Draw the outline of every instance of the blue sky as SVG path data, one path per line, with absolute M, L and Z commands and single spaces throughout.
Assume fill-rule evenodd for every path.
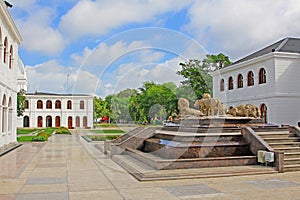
M 129 0 L 125 1 L 117 0 L 112 1 L 104 0 L 53 0 L 49 1 L 35 0 L 8 0 L 14 7 L 9 9 L 24 40 L 19 48 L 19 54 L 25 64 L 29 86 L 29 91 L 37 91 L 64 93 L 84 93 L 98 95 L 104 97 L 109 94 L 128 88 L 138 88 L 146 81 L 153 81 L 157 83 L 172 81 L 178 85 L 183 78 L 175 74 L 180 68 L 178 64 L 189 59 L 202 59 L 205 54 L 217 54 L 221 52 L 229 56 L 232 61 L 236 60 L 285 37 L 299 37 L 300 31 L 298 24 L 300 16 L 300 7 L 297 0 L 266 0 L 262 1 L 258 0 L 249 1 L 245 0 L 223 0 L 219 1 L 213 0 Z

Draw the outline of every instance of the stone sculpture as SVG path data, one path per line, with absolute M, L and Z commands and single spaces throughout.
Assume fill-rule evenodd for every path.
M 194 103 L 194 107 L 200 106 L 200 112 L 202 112 L 205 116 L 209 116 L 222 115 L 226 114 L 226 107 L 219 99 L 215 98 L 211 98 L 210 94 L 206 93 L 204 93 L 202 99 L 198 100 Z
M 232 108 L 229 109 L 227 113 L 228 114 L 234 117 L 252 117 L 257 118 L 261 117 L 261 113 L 258 107 L 255 106 L 251 104 L 243 104 L 236 107 Z
M 178 104 L 179 116 L 185 116 L 189 115 L 194 116 L 203 116 L 204 114 L 200 111 L 189 107 L 189 102 L 188 100 L 184 98 L 180 98 L 178 101 Z

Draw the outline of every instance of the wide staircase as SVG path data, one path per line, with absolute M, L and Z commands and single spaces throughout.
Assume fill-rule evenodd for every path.
M 127 134 L 128 135 L 111 142 L 109 150 L 110 157 L 139 180 L 158 180 L 203 177 L 212 177 L 229 176 L 277 173 L 276 167 L 267 167 L 258 165 L 257 156 L 251 150 L 249 142 L 245 140 L 240 128 L 234 127 L 199 128 L 191 127 L 166 127 L 161 129 L 153 128 L 139 128 Z
M 300 170 L 300 136 L 299 138 L 296 134 L 289 132 L 289 128 L 276 128 L 273 130 L 268 130 L 270 131 L 264 130 L 256 130 L 256 133 L 266 142 L 277 152 L 277 151 L 284 152 L 284 171 L 296 171 Z
M 157 130 L 153 137 L 146 139 L 143 144 L 138 150 L 143 153 L 142 155 L 150 154 L 157 157 L 158 164 L 159 160 L 164 163 L 169 165 L 154 165 L 158 169 L 174 169 L 191 168 L 212 167 L 235 166 L 251 165 L 256 164 L 256 156 L 251 153 L 248 143 L 243 138 L 240 132 L 217 132 L 201 133 L 181 132 L 177 132 Z

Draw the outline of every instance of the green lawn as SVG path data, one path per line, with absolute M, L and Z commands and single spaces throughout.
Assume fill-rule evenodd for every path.
M 37 130 L 38 129 L 19 129 L 18 127 L 17 132 L 18 135 L 21 134 L 19 135 L 24 134 L 29 134 Z
M 47 128 L 43 131 L 48 134 L 52 134 L 57 128 Z
M 117 134 L 121 135 L 125 133 L 125 131 L 118 129 L 110 129 L 106 130 L 92 130 L 89 132 L 91 132 L 98 134 Z
M 41 142 L 49 140 L 48 139 L 56 129 L 57 128 L 46 128 L 44 129 L 17 129 L 17 134 L 29 134 L 36 131 L 40 131 L 39 132 L 35 137 L 35 135 L 29 136 L 23 136 L 17 137 L 17 141 L 20 142 L 28 142 L 37 141 Z
M 37 136 L 19 136 L 21 137 L 17 137 L 17 141 L 20 142 L 32 142 L 32 139 L 36 137 Z

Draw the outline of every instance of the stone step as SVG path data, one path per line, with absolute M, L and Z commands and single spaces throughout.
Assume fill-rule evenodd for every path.
M 296 164 L 292 165 L 284 165 L 284 172 L 293 171 L 300 171 L 300 164 Z
M 299 164 L 300 166 L 300 158 L 284 158 L 284 166 L 292 165 L 296 165 Z
M 253 155 L 249 150 L 249 145 L 244 142 L 233 142 L 235 141 L 229 142 L 180 142 L 165 140 L 154 138 L 150 138 L 145 140 L 143 149 L 141 150 L 147 153 L 151 153 L 166 159 L 168 158 L 172 159 L 183 158 L 198 158 L 213 157 L 236 156 L 244 156 Z
M 277 148 L 272 148 L 276 151 L 282 151 L 286 153 L 299 152 L 300 152 L 300 147 L 275 147 Z
M 292 133 L 290 133 L 286 131 L 281 131 L 279 132 L 257 132 L 258 135 L 262 138 L 287 138 L 295 135 Z
M 298 137 L 288 137 L 286 138 L 263 138 L 265 142 L 266 141 L 268 143 L 279 143 L 294 142 L 299 142 L 300 140 L 300 138 Z
M 300 152 L 287 152 L 285 153 L 284 154 L 284 158 L 300 158 Z
M 168 180 L 188 179 L 203 178 L 229 177 L 234 176 L 249 175 L 270 174 L 274 173 L 278 173 L 275 168 L 255 165 L 243 166 L 218 167 L 200 168 L 183 169 L 163 170 L 156 170 L 148 165 L 147 165 L 140 161 L 128 155 L 118 155 L 111 158 L 136 178 L 141 181 Z
M 300 147 L 300 142 L 279 142 L 275 143 L 267 143 L 274 149 L 288 147 Z

